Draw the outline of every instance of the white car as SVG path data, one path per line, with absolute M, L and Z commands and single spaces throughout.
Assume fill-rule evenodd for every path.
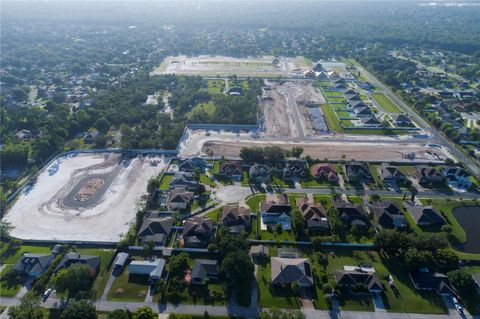
M 43 299 L 46 300 L 47 300 L 52 291 L 52 288 L 48 288 L 44 293 L 43 295 Z
M 460 314 L 464 314 L 464 310 L 463 306 L 458 303 L 455 304 L 456 309 Z

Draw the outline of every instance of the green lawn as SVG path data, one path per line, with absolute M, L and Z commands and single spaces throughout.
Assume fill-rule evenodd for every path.
M 19 248 L 13 251 L 7 251 L 7 246 L 5 243 L 5 247 L 2 251 L 1 261 L 5 264 L 12 264 L 16 263 L 19 258 L 25 253 L 47 254 L 51 252 L 51 247 L 49 246 L 39 246 L 27 245 L 23 245 Z
M 0 276 L 1 277 L 0 284 L 0 296 L 3 297 L 11 297 L 15 296 L 21 287 L 22 285 L 23 280 L 18 278 L 16 278 L 11 280 L 7 280 L 3 277 L 13 268 L 13 264 L 7 264 L 3 270 Z
M 148 289 L 148 285 L 147 278 L 134 276 L 130 276 L 126 268 L 121 275 L 115 279 L 109 292 L 107 298 L 112 301 L 126 301 L 143 302 L 147 293 Z M 122 292 L 119 291 L 121 288 Z
M 96 291 L 96 297 L 99 298 L 102 294 L 104 290 L 105 286 L 110 274 L 110 272 L 107 267 L 114 254 L 114 250 L 112 249 L 83 248 L 81 248 L 76 250 L 82 254 L 89 255 L 100 256 L 101 262 L 98 273 L 93 284 L 92 289 Z
M 336 132 L 343 132 L 343 130 L 341 126 L 337 116 L 335 112 L 330 104 L 322 104 L 322 109 L 327 119 L 328 123 L 330 129 Z
M 342 92 L 336 91 L 326 91 L 324 92 L 326 97 L 342 97 L 344 96 Z
M 345 102 L 345 99 L 342 97 L 328 97 L 327 95 L 327 100 L 331 103 L 341 103 Z
M 372 93 L 372 96 L 375 100 L 386 112 L 391 113 L 401 113 L 401 111 L 399 108 L 392 100 L 382 93 Z
M 199 112 L 203 110 L 204 111 L 208 114 L 211 115 L 216 112 L 216 107 L 212 100 L 207 103 L 198 103 L 191 111 L 187 113 L 187 117 L 190 117 Z
M 261 230 L 260 235 L 261 233 L 261 239 L 264 240 L 275 240 L 281 242 L 288 241 L 292 242 L 295 241 L 295 236 L 292 230 L 288 231 L 284 230 L 280 233 L 279 234 L 273 226 L 271 233 L 267 230 Z
M 208 93 L 211 94 L 222 94 L 225 86 L 225 81 L 223 80 L 207 80 L 208 88 Z
M 170 175 L 164 174 L 162 178 L 160 186 L 160 190 L 168 190 L 169 188 L 169 184 L 174 175 L 168 174 Z
M 214 183 L 207 175 L 202 173 L 201 175 L 200 173 L 200 183 L 205 184 L 203 185 L 208 185 L 212 187 L 216 187 L 215 181 Z
M 259 204 L 260 202 L 265 200 L 266 199 L 266 195 L 264 194 L 254 194 L 256 195 L 249 196 L 246 201 L 246 203 L 250 208 L 252 211 L 253 212 L 259 212 Z
M 223 208 L 224 207 L 219 207 L 207 213 L 206 217 L 210 218 L 216 222 L 218 222 L 220 219 Z

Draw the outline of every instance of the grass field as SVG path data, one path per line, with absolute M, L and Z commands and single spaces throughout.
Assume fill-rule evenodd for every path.
M 259 212 L 259 204 L 260 202 L 265 200 L 266 196 L 265 194 L 256 194 L 251 196 L 246 200 L 246 204 L 251 208 L 252 212 Z
M 199 112 L 203 110 L 204 111 L 208 114 L 211 115 L 214 113 L 215 113 L 216 107 L 212 100 L 207 103 L 198 103 L 191 111 L 187 113 L 187 116 L 190 117 Z
M 169 184 L 174 175 L 168 175 L 164 174 L 162 178 L 161 183 L 159 189 L 162 190 L 168 190 L 169 188 Z
M 126 268 L 121 275 L 115 279 L 109 292 L 108 293 L 108 300 L 115 301 L 126 301 L 143 302 L 148 290 L 148 286 L 147 279 L 142 277 L 130 276 Z M 120 294 L 120 289 L 122 291 Z
M 12 264 L 16 263 L 21 256 L 25 253 L 47 254 L 51 252 L 51 247 L 47 246 L 43 246 L 23 245 L 18 249 L 11 251 L 7 251 L 7 249 L 8 245 L 4 244 L 4 247 L 2 247 L 1 259 L 2 263 L 7 264 Z
M 215 181 L 214 183 L 207 175 L 202 173 L 201 175 L 200 173 L 200 183 L 213 187 L 216 187 Z
M 0 284 L 0 296 L 3 297 L 11 297 L 15 296 L 21 287 L 22 283 L 21 279 L 17 278 L 10 280 L 6 280 L 5 277 L 6 274 L 12 270 L 13 264 L 9 264 L 5 266 L 0 276 L 1 277 Z
M 208 89 L 208 93 L 211 94 L 222 94 L 224 89 L 225 83 L 225 81 L 223 80 L 207 80 Z
M 92 287 L 92 289 L 96 291 L 96 297 L 99 298 L 102 294 L 109 277 L 110 273 L 107 268 L 108 265 L 114 253 L 114 250 L 110 249 L 83 248 L 77 249 L 80 254 L 99 256 L 101 258 L 101 262 L 99 270 Z
M 391 113 L 401 113 L 401 111 L 399 108 L 392 100 L 382 93 L 373 93 L 372 96 L 375 100 L 386 112 Z

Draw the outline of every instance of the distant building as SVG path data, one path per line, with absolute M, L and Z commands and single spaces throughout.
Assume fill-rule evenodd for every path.
M 167 198 L 167 206 L 171 209 L 185 209 L 191 205 L 194 199 L 195 194 L 194 193 L 181 188 L 177 188 L 169 192 L 169 194 Z
M 31 131 L 27 130 L 23 129 L 25 130 L 21 130 L 19 131 L 14 135 L 21 141 L 27 141 L 31 139 L 32 138 L 32 134 Z
M 194 173 L 196 170 L 200 170 L 201 172 L 205 172 L 206 163 L 205 159 L 197 157 L 192 157 L 194 158 L 183 159 L 185 160 L 180 160 L 178 166 L 179 171 L 186 172 Z
M 221 217 L 221 221 L 224 226 L 229 227 L 235 227 L 239 226 L 244 229 L 251 229 L 251 210 L 248 208 L 236 205 L 237 206 L 230 206 L 228 205 L 223 208 Z
M 337 210 L 339 214 L 339 218 L 342 223 L 347 224 L 351 226 L 361 227 L 363 228 L 368 227 L 368 217 L 362 205 L 360 204 L 353 204 L 349 202 L 344 201 L 340 196 L 335 196 L 332 200 L 333 203 L 333 207 Z
M 435 272 L 423 271 L 414 271 L 409 273 L 410 278 L 415 289 L 419 290 L 434 291 L 438 294 L 444 296 L 448 296 L 456 293 L 455 292 L 449 281 L 447 276 L 444 274 Z
M 256 246 L 251 246 L 250 250 L 250 254 L 252 257 L 253 258 L 260 259 L 268 257 L 269 253 L 268 251 L 268 247 L 264 245 L 254 245 Z
M 452 166 L 454 167 L 447 167 L 444 172 L 445 172 L 445 176 L 448 184 L 454 188 L 465 189 L 469 188 L 472 184 L 470 177 L 470 176 L 467 171 L 460 167 L 456 167 Z
M 415 175 L 414 176 L 418 183 L 423 185 L 431 183 L 437 183 L 442 182 L 445 180 L 443 175 L 442 172 L 432 167 L 428 166 L 418 166 L 416 169 Z
M 253 183 L 261 184 L 270 182 L 271 178 L 271 174 L 270 169 L 268 166 L 260 164 L 255 164 L 250 167 L 249 172 L 249 180 Z
M 118 253 L 115 259 L 113 264 L 113 268 L 112 272 L 116 274 L 120 274 L 123 270 L 130 256 L 129 254 L 124 252 L 119 252 L 121 253 Z
M 365 163 L 351 163 L 345 165 L 345 172 L 349 182 L 373 182 L 373 178 L 368 167 Z
M 307 172 L 306 165 L 304 161 L 296 160 L 290 160 L 285 163 L 284 169 L 283 167 L 282 172 L 282 174 L 284 179 L 291 179 L 296 177 L 297 178 L 303 179 L 307 177 Z
M 409 127 L 414 126 L 413 122 L 411 121 L 409 117 L 403 114 L 392 114 L 390 115 L 392 119 L 392 120 L 396 126 L 403 127 Z
M 371 210 L 374 214 L 377 221 L 382 227 L 387 228 L 391 228 L 404 229 L 408 227 L 408 222 L 406 218 L 398 205 L 391 201 L 377 201 L 371 204 Z
M 200 185 L 198 181 L 194 176 L 194 173 L 188 172 L 177 172 L 170 181 L 169 186 L 170 189 L 179 188 L 185 189 L 193 191 L 197 191 L 199 189 Z
M 381 165 L 379 169 L 380 177 L 383 181 L 388 182 L 394 182 L 401 183 L 405 181 L 406 180 L 406 176 L 396 167 L 385 164 Z

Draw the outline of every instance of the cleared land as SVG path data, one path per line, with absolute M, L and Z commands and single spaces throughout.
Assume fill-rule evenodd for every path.
M 291 110 L 288 106 L 287 98 L 278 91 L 280 85 L 272 82 L 267 82 L 265 86 L 269 89 L 266 92 L 266 97 L 262 99 L 261 106 L 260 106 L 262 114 L 264 131 L 267 136 L 278 137 L 284 137 L 295 136 L 297 135 L 291 114 Z
M 140 198 L 146 191 L 146 187 L 149 179 L 159 174 L 165 167 L 164 159 L 157 157 L 137 157 L 129 159 L 121 158 L 119 154 L 101 153 L 99 154 L 81 154 L 74 156 L 66 156 L 58 158 L 55 162 L 41 172 L 35 183 L 20 194 L 16 202 L 9 210 L 4 218 L 15 226 L 11 234 L 19 239 L 115 242 L 119 240 L 120 236 L 128 231 L 130 223 L 134 218 Z M 83 189 L 84 183 L 90 181 L 99 174 L 107 174 L 113 172 L 117 170 L 109 183 L 103 183 L 94 196 L 87 201 L 76 201 L 69 198 L 69 194 L 76 195 L 75 189 Z
M 399 108 L 392 100 L 382 93 L 373 93 L 372 96 L 375 100 L 384 110 L 385 111 L 389 113 L 401 113 L 401 111 Z
M 311 66 L 311 62 L 302 57 L 290 58 L 280 58 L 277 64 L 273 64 L 274 57 L 270 56 L 243 58 L 237 58 L 222 56 L 216 56 L 202 55 L 197 57 L 178 56 L 176 57 L 171 56 L 164 59 L 160 66 L 155 69 L 152 73 L 153 75 L 166 74 L 201 75 L 202 76 L 223 76 L 234 75 L 241 76 L 272 77 L 284 76 L 287 77 L 301 74 L 302 70 Z

